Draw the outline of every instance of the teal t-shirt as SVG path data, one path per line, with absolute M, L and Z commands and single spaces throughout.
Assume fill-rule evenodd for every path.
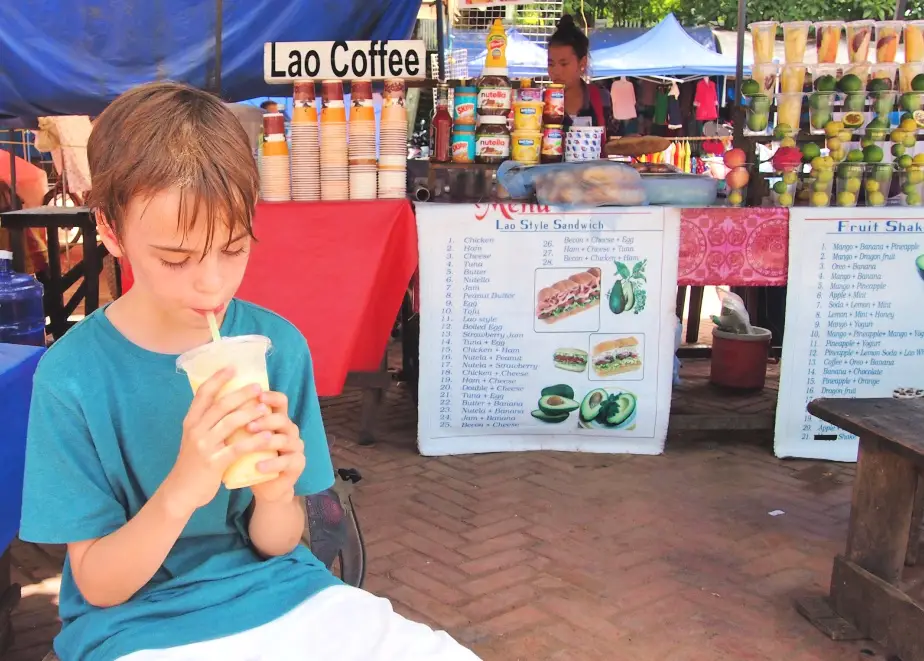
M 193 399 L 189 381 L 175 366 L 176 356 L 149 352 L 130 342 L 109 322 L 103 308 L 86 317 L 48 350 L 36 371 L 28 434 L 21 539 L 38 543 L 66 543 L 104 536 L 118 529 L 137 513 L 167 476 L 178 454 L 184 418 Z M 160 649 L 224 637 L 268 623 L 338 581 L 303 545 L 285 556 L 263 560 L 249 543 L 247 509 L 253 498 L 250 489 L 228 491 L 222 486 L 212 503 L 196 511 L 160 569 L 146 586 L 123 605 L 101 609 L 86 603 L 75 584 L 68 560 L 65 564 L 60 591 L 61 630 L 54 647 L 62 661 L 109 661 L 143 649 Z M 289 417 L 299 426 L 308 462 L 295 490 L 300 495 L 314 494 L 333 485 L 333 471 L 314 383 L 311 361 L 306 341 L 299 331 L 275 313 L 236 299 L 229 306 L 222 327 L 222 336 L 265 335 L 273 342 L 267 363 L 271 388 L 289 396 Z

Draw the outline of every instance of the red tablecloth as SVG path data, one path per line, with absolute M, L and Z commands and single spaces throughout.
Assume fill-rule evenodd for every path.
M 404 199 L 326 203 L 260 203 L 257 207 L 254 227 L 257 240 L 253 245 L 249 264 L 237 296 L 273 310 L 294 324 L 306 337 L 312 353 L 318 395 L 335 396 L 342 391 L 348 371 L 378 371 L 392 329 L 418 260 L 416 219 L 410 203 Z M 130 267 L 123 263 L 123 291 L 127 291 L 132 281 Z
M 711 207 L 713 208 L 682 209 L 678 282 L 682 286 L 726 285 L 731 286 L 781 286 L 787 283 L 789 224 L 789 211 L 784 208 L 743 208 Z
M 318 393 L 323 396 L 337 395 L 342 391 L 348 371 L 377 371 L 410 280 L 417 267 L 417 241 L 416 220 L 410 203 L 405 200 L 378 200 L 366 202 L 309 203 L 262 203 L 258 205 L 254 225 L 256 237 L 247 271 L 237 296 L 273 310 L 292 322 L 305 336 L 312 352 Z

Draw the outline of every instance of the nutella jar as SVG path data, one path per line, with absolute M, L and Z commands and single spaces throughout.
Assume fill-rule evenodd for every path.
M 550 84 L 545 87 L 543 98 L 544 104 L 543 123 L 547 125 L 560 125 L 564 123 L 565 109 L 565 94 L 564 85 L 558 84 Z
M 479 89 L 477 99 L 477 112 L 479 116 L 508 116 L 512 107 L 513 92 L 506 69 L 491 69 L 486 67 L 479 81 Z
M 476 135 L 476 163 L 497 165 L 509 159 L 511 146 L 511 135 L 508 129 L 506 116 L 488 115 L 480 117 L 479 126 Z
M 562 125 L 546 125 L 543 131 L 542 137 L 541 154 L 540 159 L 542 164 L 562 162 L 564 153 L 564 133 Z

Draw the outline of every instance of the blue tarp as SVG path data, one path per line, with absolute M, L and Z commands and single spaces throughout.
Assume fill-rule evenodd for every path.
M 137 84 L 156 79 L 173 79 L 205 88 L 214 60 L 215 0 L 0 0 L 0 120 L 60 114 L 97 114 L 119 94 Z M 282 87 L 267 85 L 263 79 L 263 44 L 268 41 L 318 41 L 410 38 L 422 0 L 223 0 L 222 97 L 234 101 L 281 94 Z
M 726 76 L 735 74 L 736 63 L 734 54 L 723 55 L 707 49 L 688 34 L 673 15 L 669 14 L 662 22 L 641 36 L 625 44 L 592 52 L 592 74 L 596 79 L 621 76 Z

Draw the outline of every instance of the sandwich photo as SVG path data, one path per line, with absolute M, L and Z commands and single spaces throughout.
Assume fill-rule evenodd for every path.
M 600 269 L 594 267 L 571 276 L 542 289 L 538 292 L 536 313 L 539 319 L 551 324 L 600 304 Z
M 634 337 L 627 337 L 601 342 L 592 348 L 592 366 L 594 371 L 598 376 L 606 378 L 615 375 L 627 373 L 641 369 L 642 365 L 642 360 L 639 354 L 638 340 Z
M 587 352 L 580 349 L 572 348 L 559 348 L 554 352 L 553 361 L 555 367 L 568 371 L 577 372 L 584 372 L 588 363 L 588 356 Z

